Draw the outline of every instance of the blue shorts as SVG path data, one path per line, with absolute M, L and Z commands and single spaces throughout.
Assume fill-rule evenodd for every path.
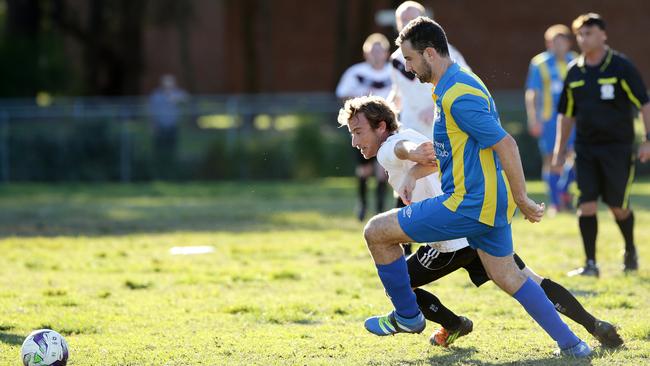
M 554 148 L 556 140 L 557 121 L 556 120 L 557 116 L 554 117 L 542 124 L 542 132 L 540 136 L 538 141 L 540 153 L 544 156 L 552 155 Z M 567 144 L 567 149 L 572 150 L 574 145 L 575 137 L 575 127 L 572 131 Z
M 398 221 L 403 231 L 416 242 L 425 243 L 456 239 L 465 237 L 472 248 L 482 250 L 493 256 L 500 257 L 508 256 L 513 254 L 513 246 L 511 228 L 510 224 L 499 227 L 493 227 L 451 211 L 442 204 L 446 196 L 439 196 L 414 203 L 401 209 L 398 213 Z

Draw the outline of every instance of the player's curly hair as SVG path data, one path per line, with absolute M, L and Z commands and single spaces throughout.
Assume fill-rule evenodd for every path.
M 444 30 L 437 22 L 427 17 L 421 16 L 409 22 L 401 32 L 396 40 L 396 45 L 400 47 L 403 42 L 408 40 L 416 51 L 422 52 L 429 47 L 434 48 L 440 56 L 448 56 L 449 54 L 448 41 Z
M 395 111 L 384 98 L 376 96 L 364 96 L 346 100 L 344 107 L 339 110 L 338 119 L 338 123 L 342 126 L 348 125 L 349 121 L 358 114 L 362 113 L 368 120 L 372 129 L 377 129 L 382 121 L 386 123 L 386 128 L 389 133 L 397 130 L 399 126 L 397 120 Z

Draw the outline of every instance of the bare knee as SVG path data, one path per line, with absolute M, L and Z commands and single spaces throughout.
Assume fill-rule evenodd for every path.
M 625 209 L 618 207 L 611 207 L 610 205 L 610 209 L 613 214 L 614 215 L 616 220 L 619 221 L 624 220 L 628 218 L 631 212 L 629 209 Z
M 597 211 L 597 203 L 596 201 L 592 201 L 590 202 L 585 202 L 580 204 L 579 207 L 578 215 L 581 216 L 592 216 L 596 215 Z

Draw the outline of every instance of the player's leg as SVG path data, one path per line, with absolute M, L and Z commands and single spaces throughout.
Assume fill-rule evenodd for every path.
M 586 263 L 584 267 L 580 267 L 568 273 L 569 277 L 577 275 L 599 277 L 599 271 L 596 262 L 596 241 L 598 229 L 597 212 L 597 200 L 601 192 L 603 176 L 595 150 L 590 147 L 582 147 L 576 146 L 576 158 L 575 163 L 577 184 L 580 194 L 578 200 L 578 214 L 579 227 L 586 257 Z
M 400 332 L 419 333 L 425 328 L 426 322 L 418 306 L 415 294 L 411 287 L 406 261 L 400 243 L 413 241 L 410 237 L 406 235 L 400 226 L 397 216 L 400 210 L 394 209 L 375 216 L 368 222 L 364 230 L 364 235 L 368 248 L 377 268 L 378 274 L 389 298 L 393 304 L 395 311 L 385 315 L 368 318 L 365 323 L 366 329 L 375 335 L 388 335 Z
M 607 203 L 614 216 L 625 242 L 624 267 L 624 271 L 634 271 L 638 269 L 637 253 L 634 241 L 634 215 L 629 205 L 630 197 L 630 189 L 633 183 L 635 171 L 635 166 L 634 164 L 635 156 L 632 151 L 631 147 L 625 146 L 609 148 L 609 154 L 603 157 L 602 162 L 610 168 L 605 173 L 605 188 L 603 194 L 603 201 Z
M 531 279 L 525 276 L 523 272 L 517 266 L 513 257 L 511 230 L 510 225 L 498 228 L 493 228 L 483 235 L 467 238 L 471 245 L 476 248 L 482 263 L 493 282 L 503 290 L 515 298 L 535 321 L 556 341 L 562 353 L 582 357 L 589 355 L 591 351 L 586 343 L 580 340 L 561 319 L 541 287 Z
M 515 253 L 514 258 L 519 268 L 530 278 L 539 284 L 557 311 L 583 326 L 592 335 L 605 347 L 617 347 L 623 344 L 623 341 L 616 329 L 611 323 L 597 319 L 583 307 L 579 301 L 566 288 L 550 279 L 541 277 L 530 268 L 526 266 L 519 256 Z
M 426 319 L 442 325 L 442 327 L 432 333 L 430 340 L 431 344 L 447 347 L 459 337 L 470 333 L 474 327 L 472 321 L 466 317 L 457 315 L 449 309 L 433 294 L 417 287 L 434 282 L 466 265 L 478 256 L 469 246 L 453 252 L 441 252 L 430 246 L 426 245 L 419 248 L 416 253 L 408 258 L 407 262 L 411 284 L 415 289 L 418 305 Z
M 376 191 L 376 212 L 379 213 L 383 212 L 385 207 L 385 199 L 387 188 L 387 180 L 388 176 L 386 172 L 380 164 L 374 159 L 374 168 L 375 176 L 377 184 Z
M 547 192 L 550 202 L 549 214 L 552 215 L 560 209 L 560 197 L 559 186 L 560 174 L 550 170 L 556 131 L 556 122 L 554 118 L 544 123 L 542 133 L 540 137 L 539 145 L 542 158 L 542 176 L 547 188 Z
M 358 206 L 357 217 L 361 222 L 365 218 L 367 207 L 367 182 L 368 178 L 372 175 L 372 166 L 373 162 L 364 158 L 359 151 L 355 149 L 357 164 L 355 171 L 358 183 Z

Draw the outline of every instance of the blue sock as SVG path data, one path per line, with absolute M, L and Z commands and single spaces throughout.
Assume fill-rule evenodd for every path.
M 528 278 L 517 292 L 513 296 L 525 309 L 528 313 L 557 343 L 562 350 L 577 344 L 581 341 L 559 317 L 553 305 L 547 297 L 541 287 L 536 283 L 532 279 Z
M 551 202 L 555 207 L 561 207 L 560 190 L 559 183 L 561 175 L 554 173 L 550 173 L 548 183 L 550 192 Z
M 402 317 L 409 318 L 417 316 L 420 311 L 416 301 L 416 297 L 410 285 L 410 278 L 408 274 L 408 270 L 404 256 L 402 256 L 395 261 L 386 265 L 376 265 L 378 273 L 386 291 L 394 306 L 398 315 Z

